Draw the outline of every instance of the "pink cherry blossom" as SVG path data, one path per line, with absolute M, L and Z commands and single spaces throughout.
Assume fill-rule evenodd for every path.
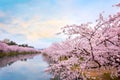
M 57 43 L 54 43 L 49 47 L 43 50 L 44 53 L 46 53 L 48 58 L 49 58 L 50 64 L 49 71 L 50 69 L 54 76 L 57 76 L 61 78 L 59 79 L 66 80 L 74 80 L 78 78 L 86 79 L 85 78 L 85 76 L 83 74 L 84 70 L 105 67 L 109 66 L 113 67 L 117 69 L 117 71 L 116 75 L 119 76 L 120 76 L 120 12 L 119 12 L 113 15 L 109 15 L 109 16 L 106 20 L 102 14 L 100 14 L 99 19 L 96 20 L 96 24 L 95 22 L 93 26 L 90 22 L 89 22 L 85 24 L 77 25 L 68 25 L 62 28 L 63 31 L 61 32 L 68 36 L 68 37 L 65 41 Z M 115 6 L 119 6 L 119 3 L 118 5 Z M 113 73 L 111 76 L 114 75 Z

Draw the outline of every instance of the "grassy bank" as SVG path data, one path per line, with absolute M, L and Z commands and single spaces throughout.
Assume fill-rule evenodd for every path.
M 30 54 L 39 53 L 37 52 L 0 52 L 0 58 L 12 56 L 21 55 L 19 54 L 25 55 L 26 54 Z

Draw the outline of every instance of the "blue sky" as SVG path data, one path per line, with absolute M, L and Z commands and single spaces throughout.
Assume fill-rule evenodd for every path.
M 56 42 L 63 40 L 62 35 L 58 36 L 54 35 L 61 30 L 60 29 L 60 28 L 66 25 L 78 24 L 78 25 L 82 23 L 93 21 L 98 18 L 99 13 L 105 11 L 104 17 L 105 16 L 109 14 L 112 14 L 118 11 L 118 8 L 113 7 L 111 6 L 120 2 L 120 0 L 108 0 L 110 1 L 104 0 L 0 0 L 0 40 L 7 38 L 16 42 L 20 44 L 25 43 L 26 43 L 37 48 L 43 48 L 48 47 L 51 43 Z

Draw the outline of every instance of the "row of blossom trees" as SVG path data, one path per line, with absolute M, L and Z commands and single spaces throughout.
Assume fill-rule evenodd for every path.
M 92 71 L 94 73 L 93 71 L 97 71 L 96 72 L 95 74 L 98 76 L 100 75 L 100 72 L 97 72 L 98 69 L 101 70 L 106 70 L 105 74 L 106 73 L 109 72 L 111 77 L 114 78 L 114 76 L 120 76 L 120 12 L 117 13 L 113 15 L 109 15 L 109 16 L 106 20 L 100 13 L 99 19 L 97 19 L 95 24 L 94 25 L 91 23 L 90 22 L 85 24 L 77 25 L 68 25 L 62 28 L 64 34 L 68 35 L 68 37 L 65 41 L 58 43 L 53 43 L 50 47 L 43 50 L 44 53 L 48 56 L 50 64 L 50 67 L 46 70 L 50 70 L 55 77 L 57 76 L 61 80 L 78 80 L 91 78 L 93 79 L 97 78 L 97 77 L 92 75 Z M 120 4 L 116 5 L 116 6 L 120 7 Z M 109 69 L 109 70 L 106 69 L 110 68 Z M 111 72 L 110 70 L 111 68 Z
M 17 45 L 9 45 L 5 43 L 0 41 L 0 53 L 4 53 L 15 52 L 20 52 L 18 53 L 25 52 L 38 52 L 40 51 L 33 48 L 27 47 L 22 47 L 21 45 L 21 47 Z

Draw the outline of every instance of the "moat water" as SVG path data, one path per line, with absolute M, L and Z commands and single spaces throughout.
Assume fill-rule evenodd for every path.
M 32 55 L 20 55 L 12 57 L 8 57 L 2 58 L 0 60 L 0 80 L 50 80 L 51 75 L 50 74 L 45 72 L 44 70 L 49 66 L 47 62 L 45 62 L 42 56 L 43 55 L 34 54 L 30 54 Z

